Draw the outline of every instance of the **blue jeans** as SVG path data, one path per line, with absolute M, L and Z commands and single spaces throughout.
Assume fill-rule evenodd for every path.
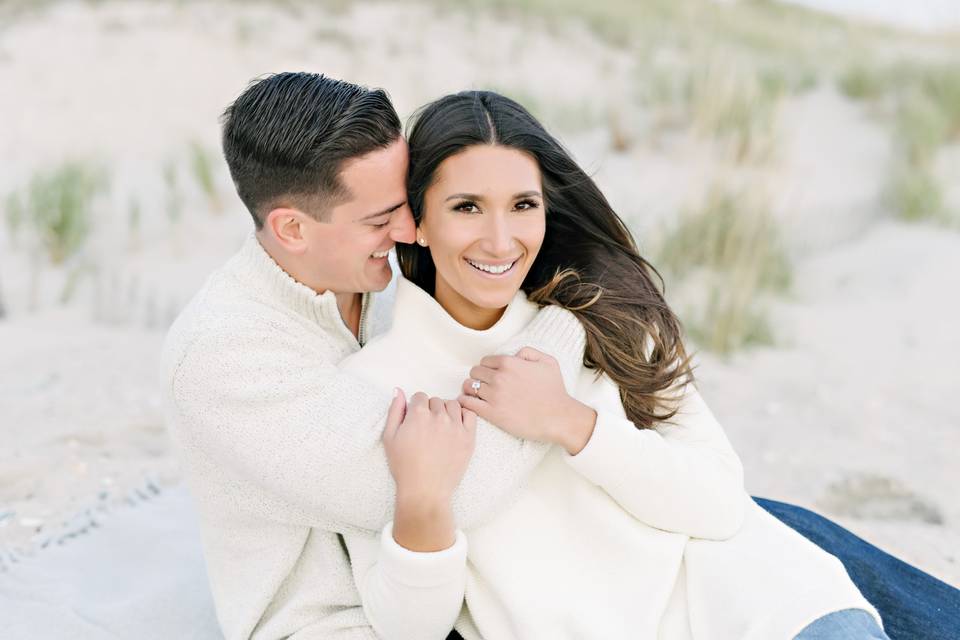
M 879 611 L 884 623 L 884 629 L 891 640 L 954 640 L 960 637 L 960 590 L 953 587 L 886 553 L 826 518 L 804 508 L 789 504 L 755 497 L 756 502 L 774 516 L 840 560 L 863 595 Z M 816 621 L 805 629 L 798 638 L 804 640 L 821 637 L 816 635 L 804 636 L 808 631 L 816 632 L 818 623 L 832 623 L 832 615 Z M 456 631 L 452 631 L 447 640 L 463 640 Z
M 862 594 L 879 611 L 884 623 L 884 629 L 891 640 L 943 640 L 960 638 L 960 590 L 953 587 L 888 554 L 826 518 L 804 508 L 776 501 L 756 498 L 758 504 L 793 529 L 839 559 Z
M 860 609 L 846 609 L 829 614 L 817 620 L 805 628 L 793 640 L 890 640 L 877 623 L 872 614 Z

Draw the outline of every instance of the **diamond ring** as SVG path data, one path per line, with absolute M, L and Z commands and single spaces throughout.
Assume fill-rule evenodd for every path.
M 481 381 L 477 380 L 473 380 L 471 383 L 471 388 L 473 391 L 475 396 L 479 397 L 479 392 L 481 385 Z

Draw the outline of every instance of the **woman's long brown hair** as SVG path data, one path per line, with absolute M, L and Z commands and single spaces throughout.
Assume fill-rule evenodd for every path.
M 673 417 L 685 385 L 693 382 L 692 366 L 682 340 L 682 326 L 661 293 L 663 278 L 640 254 L 632 236 L 594 182 L 529 112 L 516 102 L 494 92 L 468 91 L 442 97 L 420 109 L 408 134 L 410 165 L 408 184 L 409 203 L 418 224 L 422 218 L 425 193 L 433 181 L 437 168 L 445 159 L 475 145 L 496 144 L 526 152 L 537 160 L 542 176 L 547 227 L 542 247 L 522 286 L 529 299 L 541 305 L 556 305 L 570 310 L 582 323 L 586 332 L 585 365 L 610 377 L 619 387 L 625 414 L 639 428 L 650 428 Z M 398 260 L 404 276 L 433 294 L 436 272 L 428 249 L 416 245 L 397 245 Z M 652 274 L 660 278 L 661 288 L 656 287 Z

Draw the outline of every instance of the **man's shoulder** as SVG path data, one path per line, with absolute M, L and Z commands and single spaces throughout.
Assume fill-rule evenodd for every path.
M 247 290 L 234 274 L 222 269 L 213 273 L 180 313 L 168 331 L 163 348 L 164 370 L 171 374 L 191 352 L 204 351 L 211 353 L 208 357 L 216 357 L 216 352 L 226 350 L 239 350 L 251 353 L 264 348 L 283 349 L 285 345 L 289 351 L 315 357 L 317 353 L 313 347 L 322 347 L 323 336 L 309 332 L 303 323 L 296 320 L 292 314 Z

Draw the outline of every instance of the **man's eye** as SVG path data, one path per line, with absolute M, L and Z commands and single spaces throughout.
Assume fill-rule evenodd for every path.
M 373 227 L 378 228 L 382 228 L 388 225 L 389 223 L 389 219 L 387 219 L 387 220 L 381 223 L 376 224 L 372 224 Z

